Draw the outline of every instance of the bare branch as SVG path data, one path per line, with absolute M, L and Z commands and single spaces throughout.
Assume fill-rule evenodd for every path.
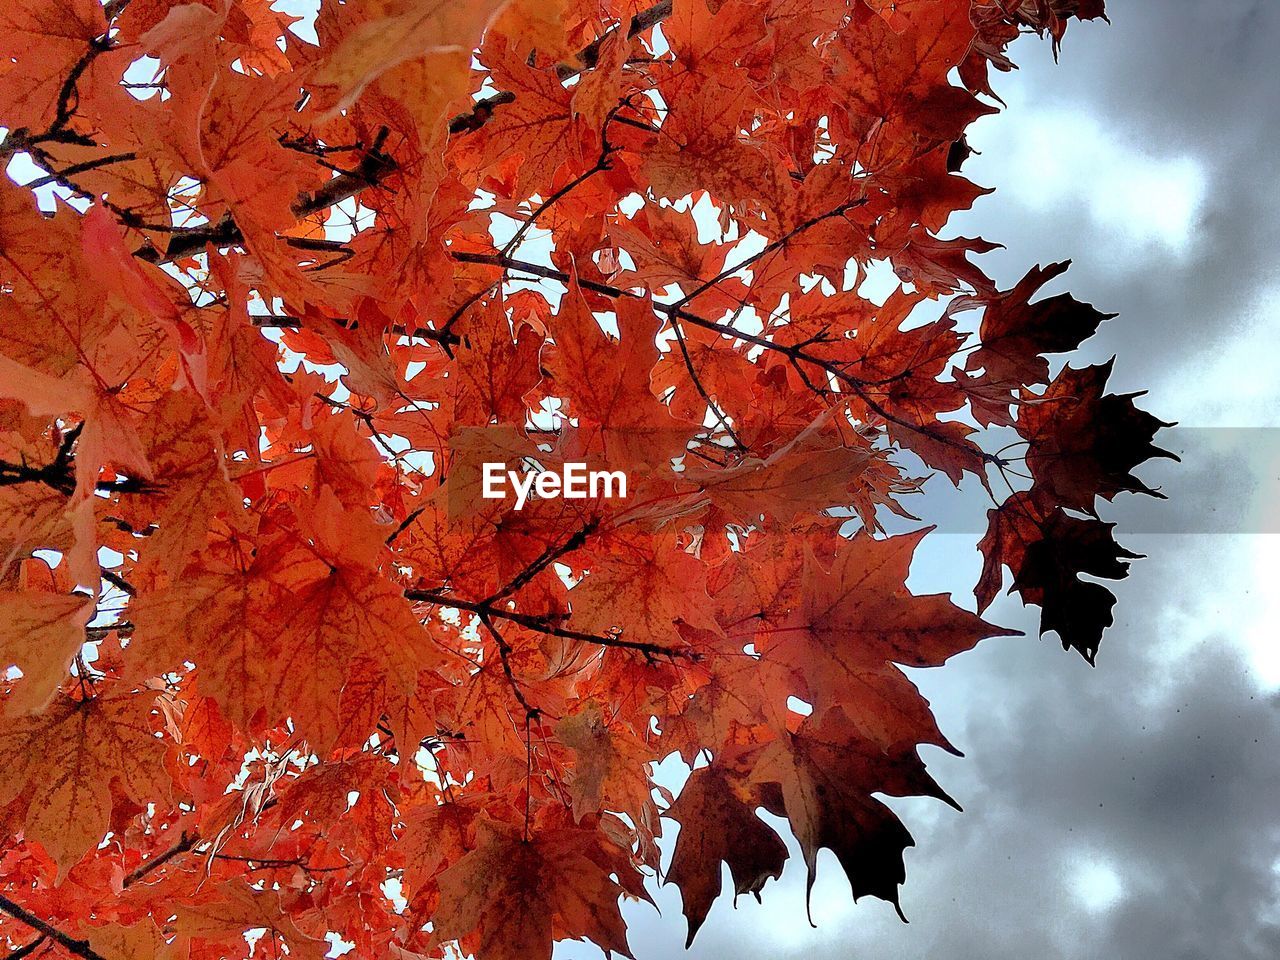
M 482 602 L 470 601 L 446 593 L 418 590 L 406 590 L 403 595 L 412 602 L 424 602 L 471 612 L 480 616 L 509 621 L 545 634 L 599 646 L 629 650 L 643 654 L 649 661 L 659 658 L 686 659 L 696 661 L 700 658 L 696 652 L 613 636 L 597 635 L 560 627 L 554 620 L 489 605 Z
M 77 940 L 24 908 L 4 895 L 0 893 L 0 910 L 8 914 L 74 954 L 87 960 L 108 960 L 93 949 L 87 940 Z

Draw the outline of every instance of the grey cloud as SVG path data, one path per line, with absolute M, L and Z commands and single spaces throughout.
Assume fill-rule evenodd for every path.
M 1154 384 L 1169 366 L 1212 351 L 1240 329 L 1237 316 L 1260 285 L 1280 280 L 1275 250 L 1280 246 L 1280 189 L 1275 134 L 1280 121 L 1280 71 L 1275 68 L 1275 44 L 1280 35 L 1280 6 L 1266 0 L 1133 0 L 1111 4 L 1113 24 L 1072 25 L 1059 64 L 1033 40 L 1014 48 L 1023 69 L 999 80 L 996 91 L 1017 88 L 1019 106 L 1081 114 L 1096 120 L 1103 131 L 1155 159 L 1193 158 L 1205 171 L 1208 189 L 1186 260 L 1162 255 L 1159 250 L 1139 250 L 1124 271 L 1098 255 L 1109 248 L 1086 210 L 1067 205 L 1030 214 L 1013 209 L 998 189 L 1020 177 L 1036 178 L 1036 171 L 1009 168 L 997 149 L 974 159 L 965 171 L 998 191 L 973 215 L 956 220 L 962 226 L 976 225 L 1009 247 L 990 259 L 1009 281 L 1036 260 L 1073 258 L 1076 265 L 1063 282 L 1080 296 L 1122 316 L 1104 327 L 1092 348 L 1097 356 L 1125 353 L 1119 374 L 1136 386 Z M 1004 132 L 995 141 L 1005 147 L 1019 135 L 1018 116 L 979 121 Z M 1072 176 L 1085 193 L 1098 171 L 1084 166 Z

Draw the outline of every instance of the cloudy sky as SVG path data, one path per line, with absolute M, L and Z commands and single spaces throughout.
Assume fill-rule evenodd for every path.
M 1267 0 L 1112 0 L 1112 24 L 1073 25 L 1056 67 L 1046 44 L 1024 39 L 1014 49 L 1023 70 L 999 79 L 1007 113 L 978 122 L 967 174 L 998 192 L 950 228 L 1004 242 L 1008 249 L 986 257 L 987 268 L 1006 286 L 1032 265 L 1071 257 L 1076 265 L 1058 286 L 1120 315 L 1092 341 L 1090 360 L 1118 355 L 1113 388 L 1150 391 L 1145 407 L 1182 425 L 1165 438 L 1185 463 L 1153 462 L 1144 476 L 1171 496 L 1169 502 L 1119 503 L 1111 513 L 1127 546 L 1149 556 L 1118 589 L 1117 624 L 1107 635 L 1095 670 L 1051 641 L 996 638 L 938 670 L 914 675 L 965 759 L 930 752 L 930 769 L 966 810 L 961 815 L 934 801 L 893 802 L 916 837 L 902 899 L 908 926 L 882 901 L 852 902 L 835 857 L 824 851 L 814 895 L 815 930 L 804 919 L 803 870 L 793 869 L 755 901 L 718 902 L 688 956 L 707 960 L 791 957 L 881 960 L 1093 960 L 1240 960 L 1280 956 L 1280 535 L 1280 443 L 1268 428 L 1280 427 L 1280 168 L 1279 3 Z M 976 581 L 980 562 L 970 534 L 937 535 L 912 572 L 915 589 L 936 593 Z M 658 890 L 661 916 L 646 904 L 627 908 L 637 960 L 679 957 L 685 933 L 678 892 Z M 1011 604 L 993 609 L 993 620 L 1034 634 L 1035 618 Z M 600 955 L 592 948 L 562 943 L 557 960 Z

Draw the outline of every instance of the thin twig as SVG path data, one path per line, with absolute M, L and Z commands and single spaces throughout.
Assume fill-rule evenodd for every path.
M 30 955 L 48 941 L 47 934 L 40 933 L 35 939 L 7 954 L 4 960 L 19 960 Z
M 511 661 L 514 650 L 492 623 L 488 613 L 484 613 L 479 616 L 482 623 L 493 638 L 498 647 L 502 669 L 517 701 L 524 710 L 527 724 L 530 718 L 540 715 L 540 711 L 528 701 L 515 676 Z

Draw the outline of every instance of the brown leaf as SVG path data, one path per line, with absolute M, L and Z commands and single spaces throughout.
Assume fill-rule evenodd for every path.
M 688 929 L 686 948 L 690 946 L 721 890 L 721 863 L 729 866 L 734 885 L 734 896 L 750 893 L 758 899 L 765 883 L 780 876 L 788 854 L 782 840 L 755 814 L 755 804 L 744 802 L 729 781 L 725 772 L 713 764 L 693 771 L 667 815 L 681 824 L 666 882 L 676 884 L 681 890 Z

